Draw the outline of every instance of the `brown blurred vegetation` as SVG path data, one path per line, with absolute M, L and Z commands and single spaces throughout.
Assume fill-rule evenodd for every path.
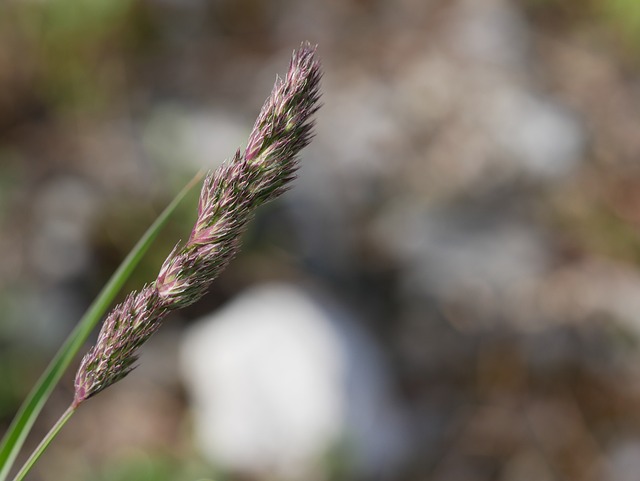
M 263 211 L 247 236 L 243 253 L 214 287 L 210 297 L 175 321 L 149 350 L 136 382 L 120 384 L 79 413 L 33 474 L 33 480 L 187 480 L 216 473 L 199 458 L 190 438 L 189 407 L 175 363 L 175 340 L 191 319 L 216 307 L 249 285 L 271 279 L 313 283 L 359 314 L 388 359 L 398 403 L 412 421 L 411 449 L 392 479 L 460 481 L 634 480 L 640 472 L 640 355 L 640 2 L 633 0 L 463 0 L 335 1 L 187 0 L 5 0 L 0 5 L 0 370 L 0 428 L 7 426 L 19 403 L 75 321 L 144 229 L 200 165 L 214 166 L 239 147 L 277 71 L 282 72 L 289 51 L 305 39 L 318 43 L 325 68 L 325 108 L 319 116 L 317 140 L 304 156 L 299 185 L 287 200 Z M 147 258 L 129 289 L 149 280 L 172 245 L 189 230 L 193 198 Z M 41 434 L 68 400 L 71 380 L 66 379 L 35 432 Z

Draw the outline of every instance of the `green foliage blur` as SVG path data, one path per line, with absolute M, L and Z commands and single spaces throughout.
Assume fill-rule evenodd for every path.
M 131 53 L 135 20 L 134 3 L 130 0 L 57 0 L 38 2 L 3 2 L 0 7 L 0 83 L 17 87 L 22 95 L 31 96 L 34 102 L 41 102 L 57 110 L 66 110 L 79 107 L 100 108 L 122 89 L 123 79 L 122 64 L 125 55 Z M 4 104 L 11 103 L 12 98 L 0 98 Z

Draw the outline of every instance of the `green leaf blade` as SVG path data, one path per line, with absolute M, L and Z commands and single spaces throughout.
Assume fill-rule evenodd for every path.
M 48 366 L 20 408 L 0 443 L 0 481 L 6 480 L 18 454 L 43 407 L 57 384 L 95 327 L 102 318 L 117 295 L 174 211 L 187 194 L 200 179 L 199 173 L 170 203 L 149 228 L 127 256 L 93 302 Z

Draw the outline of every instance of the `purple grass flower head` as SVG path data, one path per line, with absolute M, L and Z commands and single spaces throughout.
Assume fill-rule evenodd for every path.
M 206 176 L 200 195 L 197 219 L 187 243 L 175 247 L 164 262 L 155 281 L 138 292 L 133 292 L 110 312 L 103 324 L 97 342 L 83 358 L 75 378 L 74 407 L 125 377 L 135 366 L 139 349 L 160 326 L 166 313 L 193 304 L 205 294 L 210 284 L 226 266 L 238 251 L 241 237 L 256 208 L 286 191 L 294 178 L 298 165 L 298 153 L 311 141 L 313 122 L 312 117 L 319 107 L 321 70 L 313 48 L 306 42 L 293 55 L 286 78 L 277 80 L 255 123 L 244 152 L 238 150 L 232 160 Z

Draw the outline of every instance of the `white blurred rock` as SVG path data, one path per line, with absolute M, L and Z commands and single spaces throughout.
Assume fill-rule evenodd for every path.
M 54 281 L 63 281 L 77 275 L 86 269 L 90 260 L 89 237 L 92 222 L 100 205 L 99 195 L 87 182 L 71 177 L 60 177 L 49 180 L 38 193 L 34 201 L 34 223 L 35 235 L 32 236 L 29 251 L 33 268 L 46 279 Z
M 635 439 L 623 442 L 614 447 L 607 457 L 607 466 L 608 470 L 607 477 L 610 481 L 636 481 L 640 472 L 640 440 Z
M 196 169 L 206 168 L 214 169 L 233 156 L 238 148 L 244 145 L 251 127 L 250 123 L 243 123 L 232 113 L 221 110 L 193 110 L 170 104 L 165 104 L 153 111 L 145 128 L 143 143 L 150 156 L 157 161 L 171 167 L 188 163 Z
M 505 317 L 515 322 L 514 312 L 521 312 L 523 299 L 529 298 L 545 276 L 551 264 L 546 238 L 536 228 L 513 216 L 499 216 L 489 210 L 430 208 L 398 204 L 384 212 L 374 229 L 373 234 L 387 252 L 393 252 L 404 267 L 403 290 L 407 293 L 432 296 L 442 302 L 472 306 L 474 323 L 478 326 Z
M 487 118 L 488 124 L 497 144 L 516 162 L 520 163 L 524 171 L 534 177 L 551 179 L 564 176 L 572 171 L 585 151 L 585 136 L 582 128 L 575 117 L 566 109 L 547 98 L 539 98 L 529 92 L 514 89 L 495 92 L 494 104 Z
M 497 67 L 514 68 L 523 68 L 526 64 L 530 45 L 529 30 L 518 8 L 503 0 L 462 0 L 454 9 L 454 14 L 452 24 L 449 30 L 451 42 L 456 48 L 457 52 L 463 55 L 465 59 Z
M 204 455 L 214 463 L 226 469 L 279 479 L 324 479 L 328 474 L 327 453 L 346 442 L 352 466 L 357 472 L 371 474 L 393 469 L 404 448 L 402 423 L 391 405 L 383 367 L 371 340 L 340 315 L 331 314 L 301 289 L 293 286 L 273 285 L 251 289 L 219 312 L 203 320 L 188 331 L 181 347 L 182 369 L 193 404 L 197 442 Z

